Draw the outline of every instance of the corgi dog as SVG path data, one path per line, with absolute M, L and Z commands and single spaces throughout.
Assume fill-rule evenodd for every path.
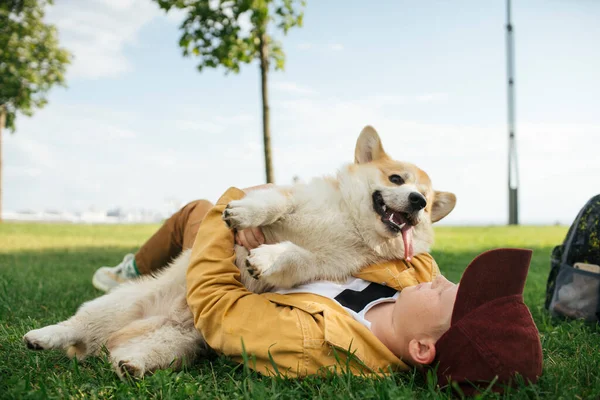
M 223 219 L 233 230 L 260 226 L 267 242 L 249 252 L 241 246 L 236 246 L 236 265 L 240 268 L 242 282 L 250 290 L 258 293 L 280 288 L 286 288 L 316 280 L 342 281 L 367 265 L 393 259 L 411 259 L 414 255 L 428 251 L 433 242 L 432 224 L 448 215 L 455 206 L 456 198 L 452 193 L 435 191 L 427 174 L 412 163 L 395 161 L 385 153 L 379 136 L 373 127 L 368 126 L 363 129 L 356 143 L 354 163 L 342 167 L 335 176 L 316 178 L 306 184 L 299 183 L 288 187 L 271 187 L 248 192 L 243 199 L 230 202 L 223 214 Z M 200 333 L 195 329 L 192 315 L 186 303 L 186 274 L 191 252 L 187 250 L 156 275 L 144 277 L 123 284 L 103 296 L 83 304 L 74 316 L 65 321 L 28 332 L 23 339 L 28 348 L 35 350 L 64 349 L 70 357 L 82 358 L 100 354 L 104 345 L 108 351 L 111 363 L 119 377 L 139 377 L 159 369 L 170 368 L 177 369 L 209 351 Z

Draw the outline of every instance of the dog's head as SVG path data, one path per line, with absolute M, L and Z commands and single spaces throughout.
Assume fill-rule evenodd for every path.
M 416 166 L 410 163 L 393 160 L 385 153 L 379 136 L 373 127 L 367 126 L 362 131 L 357 141 L 355 152 L 355 163 L 347 167 L 340 177 L 343 183 L 345 197 L 353 209 L 358 228 L 368 245 L 384 257 L 396 257 L 409 259 L 415 254 L 428 251 L 433 239 L 432 223 L 440 220 L 450 213 L 455 206 L 456 198 L 453 193 L 435 191 L 427 174 Z

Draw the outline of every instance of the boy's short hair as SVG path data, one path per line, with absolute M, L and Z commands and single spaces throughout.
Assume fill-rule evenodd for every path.
M 532 251 L 523 249 L 498 249 L 483 253 L 473 260 L 464 273 L 461 279 L 452 315 L 450 329 L 442 335 L 436 343 L 436 358 L 431 366 L 437 368 L 436 372 L 439 384 L 444 387 L 454 381 L 466 395 L 474 394 L 480 388 L 485 389 L 494 381 L 493 390 L 501 393 L 506 386 L 514 383 L 516 374 L 520 374 L 525 382 L 535 383 L 542 372 L 542 351 L 539 333 L 529 310 L 523 301 L 522 295 L 531 258 Z

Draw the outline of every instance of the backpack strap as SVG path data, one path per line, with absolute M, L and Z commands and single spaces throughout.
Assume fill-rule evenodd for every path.
M 572 242 L 574 238 L 580 221 L 584 213 L 596 197 L 592 197 L 579 212 L 575 220 L 572 225 L 572 229 L 570 229 L 570 233 L 567 239 L 564 244 L 564 247 L 562 253 L 561 264 L 566 264 L 570 250 Z

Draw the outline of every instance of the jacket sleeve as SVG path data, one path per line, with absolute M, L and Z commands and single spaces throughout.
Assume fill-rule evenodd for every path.
M 233 357 L 240 356 L 245 352 L 261 359 L 269 359 L 269 350 L 278 340 L 287 342 L 286 351 L 295 352 L 292 343 L 299 343 L 298 358 L 302 358 L 302 332 L 296 329 L 287 330 L 285 335 L 276 328 L 281 324 L 290 324 L 295 327 L 298 319 L 294 309 L 287 307 L 281 307 L 270 301 L 265 296 L 249 292 L 240 281 L 240 272 L 235 264 L 234 241 L 233 233 L 221 218 L 222 213 L 229 202 L 243 197 L 245 192 L 231 187 L 208 213 L 200 227 L 194 244 L 186 277 L 187 285 L 187 301 L 194 318 L 194 325 L 201 333 L 210 347 L 219 352 Z

